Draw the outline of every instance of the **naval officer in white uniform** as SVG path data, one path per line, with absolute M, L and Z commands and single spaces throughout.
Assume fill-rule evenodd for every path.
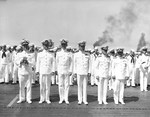
M 123 50 L 125 49 L 119 48 L 121 49 L 117 49 L 117 56 L 115 60 L 114 61 L 112 73 L 112 75 L 115 79 L 114 90 L 114 100 L 115 104 L 118 104 L 120 102 L 121 104 L 125 104 L 124 101 L 123 96 L 124 98 L 124 85 L 126 81 L 129 77 L 128 61 L 127 60 L 124 56 Z
M 55 67 L 54 62 L 54 58 L 53 53 L 49 52 L 49 47 L 53 46 L 53 45 L 52 41 L 44 40 L 46 41 L 42 42 L 43 50 L 42 52 L 38 53 L 36 66 L 36 71 L 38 75 L 39 73 L 40 79 L 39 77 L 40 89 L 40 99 L 39 103 L 44 103 L 42 102 L 46 101 L 48 105 L 49 104 L 51 103 L 49 96 L 50 98 L 50 94 L 51 78 L 53 74 L 54 76 L 54 70 L 55 72 L 54 67 L 55 69 L 54 65 Z
M 31 98 L 32 98 L 31 95 L 32 91 L 31 93 L 32 83 L 31 85 L 32 81 L 31 74 L 32 69 L 32 65 L 31 61 L 28 60 L 30 59 L 29 52 L 29 42 L 27 40 L 23 40 L 21 43 L 22 47 L 23 47 L 23 51 L 20 53 L 19 54 L 17 60 L 18 58 L 17 62 L 19 62 L 16 64 L 19 64 L 18 70 L 19 84 L 19 101 L 16 103 L 23 103 L 21 102 L 25 101 L 25 97 L 26 99 L 26 101 L 30 104 L 32 103 Z M 27 88 L 26 92 L 26 98 L 25 96 L 25 87 Z
M 106 100 L 107 94 L 108 81 L 110 78 L 111 69 L 110 71 L 111 66 L 110 68 L 111 63 L 110 58 L 107 53 L 108 49 L 108 46 L 104 47 L 102 47 L 101 50 L 102 50 L 102 54 L 99 56 L 98 57 L 96 61 L 96 66 L 95 64 L 96 70 L 96 77 L 98 81 L 98 100 L 99 104 L 102 104 L 103 101 L 104 104 L 108 104 Z
M 80 105 L 82 102 L 87 105 L 88 104 L 87 99 L 87 84 L 88 78 L 90 75 L 90 54 L 86 52 L 85 51 L 86 42 L 84 41 L 82 41 L 78 43 L 79 47 L 79 51 L 74 54 L 74 72 L 75 76 L 77 75 L 78 92 L 78 104 Z
M 68 52 L 66 47 L 68 46 L 68 41 L 64 39 L 62 39 L 61 42 L 61 50 L 57 52 L 56 57 L 56 70 L 57 68 L 59 83 L 58 81 L 59 91 L 59 95 L 60 99 L 59 104 L 61 104 L 64 100 L 66 104 L 69 104 L 68 96 L 69 94 L 70 81 L 70 77 L 72 73 L 72 57 L 70 53 Z

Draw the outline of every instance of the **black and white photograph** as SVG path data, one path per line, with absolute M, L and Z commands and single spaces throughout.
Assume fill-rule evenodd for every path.
M 150 0 L 0 0 L 0 117 L 150 117 Z

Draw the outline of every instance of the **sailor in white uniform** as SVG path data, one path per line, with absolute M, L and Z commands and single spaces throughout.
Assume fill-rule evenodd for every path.
M 114 68 L 112 71 L 113 77 L 115 77 L 115 81 L 114 92 L 114 100 L 115 104 L 118 104 L 120 102 L 121 104 L 125 104 L 123 99 L 124 95 L 124 85 L 126 81 L 129 77 L 128 65 L 128 61 L 127 60 L 124 56 L 123 51 L 125 49 L 119 48 L 121 49 L 117 49 L 117 56 L 115 60 L 113 66 L 114 64 L 113 68 Z
M 113 66 L 114 62 L 116 58 L 116 54 L 114 49 L 113 49 L 109 51 L 109 53 L 111 61 L 111 69 L 110 67 L 111 73 L 111 77 L 109 81 L 109 90 L 113 90 L 114 88 L 114 83 L 115 81 L 113 76 L 112 75 L 112 70 L 114 69 Z
M 148 91 L 147 88 L 148 74 L 148 70 L 150 66 L 149 57 L 146 53 L 147 53 L 147 48 L 144 48 L 140 51 L 142 51 L 142 54 L 139 59 L 140 59 L 140 69 L 139 67 L 140 73 L 140 90 L 143 91 Z
M 17 63 L 18 64 L 19 64 L 18 70 L 19 84 L 19 101 L 16 103 L 23 103 L 21 102 L 25 101 L 25 97 L 26 99 L 26 101 L 30 104 L 32 103 L 31 98 L 32 98 L 31 95 L 32 91 L 31 93 L 32 83 L 31 85 L 32 81 L 31 74 L 32 68 L 32 64 L 29 60 L 29 42 L 27 40 L 23 40 L 21 43 L 23 50 L 22 52 L 18 54 Z M 27 88 L 26 90 L 26 98 L 25 96 L 25 88 Z
M 108 49 L 108 46 L 104 47 L 101 48 L 102 52 L 101 56 L 97 56 L 99 57 L 97 58 L 95 68 L 96 66 L 96 77 L 98 81 L 98 100 L 99 104 L 102 104 L 102 101 L 104 104 L 108 104 L 106 100 L 107 94 L 108 81 L 110 78 L 111 72 L 111 68 L 110 70 L 111 66 L 111 63 L 110 58 L 107 53 Z
M 87 105 L 88 104 L 87 99 L 87 85 L 88 77 L 89 77 L 91 72 L 90 71 L 90 54 L 86 52 L 85 51 L 86 42 L 84 41 L 82 41 L 78 43 L 79 47 L 79 51 L 74 54 L 74 70 L 75 76 L 77 75 L 78 92 L 78 104 L 80 105 L 82 102 Z
M 5 44 L 2 48 L 2 50 L 0 56 L 0 83 L 6 82 L 4 83 L 8 84 L 9 82 L 9 67 L 10 57 L 10 53 L 7 49 Z
M 37 74 L 40 74 L 39 82 L 40 84 L 40 100 L 39 102 L 40 104 L 44 102 L 44 101 L 48 102 L 46 103 L 49 104 L 51 103 L 50 99 L 50 95 L 51 79 L 52 75 L 54 75 L 54 70 L 55 72 L 54 67 L 55 69 L 54 65 L 55 67 L 54 62 L 54 58 L 53 53 L 49 52 L 48 48 L 52 46 L 53 46 L 52 41 L 50 43 L 48 40 L 44 40 L 46 41 L 42 42 L 43 47 L 43 51 L 39 53 L 38 53 L 36 66 L 36 70 Z
M 59 104 L 61 104 L 64 100 L 66 104 L 69 104 L 68 96 L 69 94 L 69 87 L 70 79 L 69 79 L 72 73 L 72 58 L 70 54 L 67 50 L 66 48 L 68 45 L 68 41 L 64 39 L 62 39 L 61 42 L 61 50 L 57 52 L 56 57 L 56 68 L 58 73 L 58 77 L 59 81 L 58 80 L 59 88 L 59 95 L 60 99 Z
M 131 50 L 129 55 L 127 57 L 129 69 L 129 79 L 127 81 L 127 86 L 131 86 L 129 85 L 134 86 L 135 86 L 135 67 L 136 59 L 135 54 L 133 50 Z
M 95 52 L 91 53 L 90 58 L 90 65 L 91 69 L 90 67 L 91 71 L 91 86 L 94 86 L 96 84 L 97 85 L 98 84 L 97 81 L 95 73 L 96 68 L 95 70 L 95 63 L 97 58 L 99 54 L 98 48 L 96 47 L 95 46 L 94 51 Z
M 36 62 L 36 57 L 35 48 L 34 44 L 30 44 L 29 51 L 30 60 L 28 61 L 31 61 L 33 63 L 31 75 L 32 79 L 32 84 L 35 84 L 36 78 L 35 70 Z

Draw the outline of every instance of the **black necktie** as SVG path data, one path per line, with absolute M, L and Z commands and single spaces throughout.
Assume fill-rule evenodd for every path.
M 131 63 L 135 63 L 134 56 L 131 56 Z
M 6 53 L 4 51 L 2 54 L 2 58 L 5 57 L 6 57 Z

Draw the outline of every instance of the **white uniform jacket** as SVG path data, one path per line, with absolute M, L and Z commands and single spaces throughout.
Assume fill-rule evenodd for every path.
M 32 67 L 35 67 L 36 63 L 36 56 L 34 51 L 33 53 L 29 53 L 29 61 L 32 63 Z
M 140 71 L 144 72 L 148 72 L 148 69 L 150 65 L 149 60 L 149 56 L 147 56 L 143 54 L 142 54 L 139 59 L 140 63 L 140 68 L 139 66 L 140 70 Z
M 16 63 L 19 65 L 18 70 L 18 74 L 23 75 L 27 75 L 31 74 L 33 64 L 30 60 L 30 58 L 29 53 L 28 53 L 24 51 L 22 51 L 22 52 L 17 54 L 18 58 L 17 56 Z M 20 62 L 24 59 L 22 58 L 26 57 L 29 63 L 28 65 L 20 65 Z
M 120 79 L 121 80 L 125 79 L 125 77 L 129 77 L 129 73 L 128 62 L 126 58 L 115 57 L 117 58 L 114 60 L 113 66 L 112 75 L 115 76 L 116 79 Z
M 12 60 L 13 64 L 15 64 L 16 56 L 17 56 L 17 52 L 15 51 L 13 51 L 12 54 Z
M 5 52 L 6 55 L 7 56 L 2 58 L 2 54 L 3 52 L 1 50 L 0 57 L 0 65 L 8 65 L 10 61 L 10 52 L 8 51 Z
M 59 74 L 69 74 L 67 73 L 72 72 L 72 62 L 73 62 L 71 54 L 69 52 L 65 51 L 63 49 L 61 50 L 60 51 L 56 53 L 56 70 L 58 73 Z
M 79 75 L 88 75 L 86 74 L 91 73 L 90 64 L 90 54 L 83 52 L 80 51 L 74 54 L 74 73 L 77 73 Z
M 96 69 L 96 76 L 108 78 L 111 74 L 111 62 L 110 57 L 106 57 L 103 53 L 100 57 L 99 55 L 98 58 L 96 60 L 96 67 L 95 65 Z
M 92 55 L 91 53 L 90 60 L 90 64 L 91 74 L 94 75 L 95 75 L 96 71 L 95 65 L 97 57 L 99 56 L 94 53 Z
M 36 72 L 39 72 L 41 74 L 50 74 L 50 73 L 55 71 L 55 63 L 54 54 L 45 50 L 41 51 L 43 52 L 38 53 L 37 57 L 36 68 Z

